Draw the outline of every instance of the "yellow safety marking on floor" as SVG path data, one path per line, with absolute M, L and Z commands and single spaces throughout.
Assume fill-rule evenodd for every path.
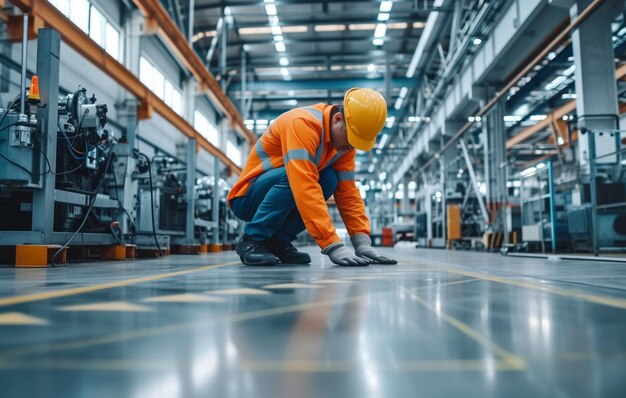
M 105 359 L 101 360 L 66 358 L 45 358 L 34 361 L 28 360 L 12 360 L 0 361 L 0 369 L 51 370 L 82 370 L 105 371 L 157 371 L 192 370 L 188 365 L 169 360 L 149 359 Z M 359 362 L 334 360 L 333 361 L 297 360 L 243 360 L 240 364 L 241 369 L 261 373 L 273 372 L 288 373 L 339 373 L 354 372 L 359 370 L 363 367 Z M 485 360 L 475 359 L 460 360 L 456 359 L 444 359 L 440 360 L 412 360 L 396 361 L 388 363 L 372 361 L 371 365 L 380 371 L 424 373 L 431 372 L 484 372 L 487 366 Z M 505 361 L 496 361 L 489 363 L 489 371 L 517 371 L 522 370 L 504 362 Z
M 143 302 L 154 303 L 152 302 L 161 303 L 221 303 L 226 301 L 226 299 L 222 297 L 214 297 L 206 295 L 187 293 L 183 294 L 179 294 L 160 296 L 147 298 L 142 300 Z
M 562 288 L 544 285 L 531 282 L 518 280 L 507 277 L 497 276 L 471 271 L 467 271 L 436 264 L 429 263 L 427 267 L 434 267 L 438 270 L 497 283 L 506 284 L 514 286 L 562 296 L 581 300 L 593 303 L 622 309 L 626 309 L 626 299 L 593 294 Z M 420 267 L 420 265 L 413 264 L 410 266 Z M 401 259 L 409 262 L 414 260 Z
M 47 325 L 50 323 L 44 319 L 31 316 L 18 312 L 11 312 L 9 313 L 0 313 L 0 326 L 5 325 L 27 325 L 40 326 Z
M 242 263 L 235 261 L 213 265 L 199 267 L 187 270 L 154 275 L 145 277 L 141 277 L 81 287 L 61 290 L 57 290 L 10 297 L 0 298 L 0 307 L 58 298 L 63 297 L 71 296 L 127 286 L 169 278 L 179 276 L 191 274 Z
M 266 285 L 262 287 L 265 289 L 315 289 L 320 288 L 320 286 L 298 283 L 283 283 L 281 284 L 276 284 Z
M 321 284 L 344 284 L 351 283 L 353 282 L 348 280 L 334 279 L 322 279 L 320 280 L 313 280 L 312 283 Z
M 175 324 L 126 332 L 118 334 L 72 341 L 65 343 L 57 343 L 52 346 L 46 343 L 0 352 L 0 362 L 4 356 L 14 357 L 21 357 L 29 355 L 79 349 L 137 339 L 151 337 L 164 334 L 179 332 L 198 327 L 213 326 L 226 323 L 232 323 L 263 318 L 290 313 L 297 312 L 329 306 L 354 302 L 367 298 L 389 295 L 397 293 L 396 289 L 389 291 L 338 299 L 321 301 L 248 312 L 237 314 L 229 314 L 208 319 Z M 436 287 L 442 287 L 473 282 L 477 279 L 466 279 L 468 280 L 439 284 Z M 418 291 L 432 286 L 412 288 L 411 291 Z
M 232 289 L 226 289 L 206 291 L 207 294 L 226 295 L 269 295 L 273 293 L 264 290 L 249 288 L 234 288 Z
M 56 308 L 58 311 L 75 312 L 153 312 L 151 308 L 121 301 L 114 301 L 110 302 L 106 302 L 75 305 L 65 306 Z
M 437 316 L 469 337 L 501 358 L 507 364 L 512 367 L 523 369 L 526 367 L 526 361 L 522 358 L 507 350 L 491 340 L 482 334 L 461 321 L 435 307 L 429 302 L 420 297 L 416 292 L 416 289 L 408 289 L 392 281 L 389 282 L 408 294 L 413 299 L 431 311 Z M 436 287 L 442 285 L 431 285 L 428 287 Z M 465 282 L 463 281 L 457 281 L 457 284 Z M 456 282 L 452 282 L 447 285 L 452 285 Z

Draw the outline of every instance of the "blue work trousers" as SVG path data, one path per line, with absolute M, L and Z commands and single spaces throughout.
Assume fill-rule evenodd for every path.
M 295 201 L 284 166 L 267 171 L 256 178 L 244 196 L 233 198 L 230 202 L 233 213 L 240 219 L 248 222 L 244 228 L 245 233 L 255 240 L 266 240 L 272 237 L 285 241 L 295 240 L 298 234 L 306 229 L 301 216 L 296 206 Z M 319 172 L 319 182 L 326 200 L 335 192 L 338 182 L 338 174 L 331 166 Z

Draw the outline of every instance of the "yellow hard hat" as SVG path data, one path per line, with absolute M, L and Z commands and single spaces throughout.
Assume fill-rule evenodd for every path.
M 375 144 L 377 135 L 383 128 L 386 122 L 387 112 L 387 106 L 384 97 L 377 91 L 365 88 L 353 88 L 346 92 L 343 103 L 347 132 L 347 138 L 349 143 L 355 148 L 365 151 L 371 150 Z

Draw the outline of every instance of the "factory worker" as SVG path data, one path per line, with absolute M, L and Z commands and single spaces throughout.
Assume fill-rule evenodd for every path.
M 318 104 L 289 111 L 279 116 L 270 126 L 253 147 L 240 177 L 229 193 L 229 205 L 237 217 L 248 222 L 236 250 L 245 265 L 273 265 L 278 263 L 305 264 L 312 262 L 310 256 L 297 250 L 291 243 L 305 228 L 333 263 L 346 266 L 363 266 L 371 263 L 396 264 L 395 260 L 381 256 L 371 245 L 369 222 L 359 190 L 355 184 L 355 166 L 356 148 L 367 152 L 375 146 L 377 136 L 386 123 L 387 107 L 384 97 L 375 90 L 354 87 L 347 92 L 341 105 Z M 332 195 L 350 236 L 354 251 L 346 247 L 336 232 L 326 202 Z

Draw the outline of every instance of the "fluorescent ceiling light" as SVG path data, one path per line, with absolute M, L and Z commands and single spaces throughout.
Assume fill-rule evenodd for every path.
M 288 76 L 289 74 L 289 73 L 288 69 L 283 67 L 282 69 L 281 67 L 281 74 L 284 76 Z
M 377 18 L 379 22 L 384 22 L 389 20 L 390 14 L 388 13 L 380 13 Z
M 387 12 L 387 13 L 391 11 L 393 4 L 393 2 L 391 1 L 381 1 L 380 5 L 379 12 L 384 13 L 382 12 Z
M 557 87 L 567 79 L 566 76 L 559 76 L 545 86 L 545 90 L 551 90 Z
M 422 119 L 420 117 L 416 116 L 409 116 L 408 119 L 409 122 L 418 122 Z
M 568 76 L 572 74 L 573 74 L 576 69 L 576 65 L 575 64 L 566 69 L 562 72 L 563 75 Z
M 264 0 L 265 3 L 274 3 L 274 0 Z
M 395 103 L 394 108 L 394 109 L 399 110 L 402 106 L 404 99 L 402 97 L 398 97 Z M 386 126 L 389 127 L 391 126 Z M 393 126 L 393 123 L 392 124 Z
M 377 39 L 373 39 L 373 44 L 376 46 L 382 46 L 384 43 L 384 39 L 380 38 L 375 38 Z
M 251 27 L 247 28 L 239 28 L 239 34 L 244 35 L 268 34 L 272 34 L 272 30 L 268 27 Z
M 575 99 L 577 98 L 577 94 L 573 93 L 566 93 L 562 95 L 562 99 Z
M 271 33 L 276 36 L 278 36 L 282 35 L 282 31 L 280 26 L 276 25 L 271 27 Z
M 257 119 L 256 122 L 256 124 L 268 124 L 268 120 L 266 119 Z
M 474 38 L 473 40 L 473 44 L 476 45 L 480 45 L 482 43 L 482 39 L 478 38 Z
M 277 26 L 280 24 L 280 20 L 279 20 L 278 16 L 268 16 L 268 21 L 269 19 L 270 26 Z
M 402 87 L 400 91 L 399 95 L 401 98 L 405 98 L 408 91 L 408 88 L 406 87 Z
M 283 40 L 283 36 L 281 35 L 275 35 L 273 38 L 275 42 L 282 42 Z
M 380 181 L 384 181 L 386 179 L 387 173 L 384 171 L 379 174 L 379 179 Z
M 313 29 L 317 32 L 324 32 L 339 31 L 343 31 L 346 29 L 345 25 L 316 25 Z
M 520 173 L 522 176 L 526 176 L 535 173 L 537 171 L 536 167 L 531 167 L 524 170 Z
M 286 48 L 284 42 L 275 42 L 275 47 L 277 52 L 285 52 L 286 50 Z
M 522 117 L 514 115 L 505 115 L 503 119 L 504 119 L 505 122 L 519 122 L 522 118 Z
M 546 119 L 547 117 L 547 115 L 531 115 L 530 118 L 530 120 L 535 121 L 541 121 Z
M 389 139 L 389 135 L 388 134 L 384 134 L 379 142 L 378 148 L 381 149 L 383 149 L 386 144 L 387 143 Z
M 376 65 L 374 64 L 369 64 L 367 68 L 368 72 L 371 73 L 375 72 L 376 70 Z
M 368 173 L 373 173 L 373 172 L 375 168 L 375 164 L 372 163 L 368 168 Z
M 559 146 L 560 145 L 564 145 L 565 141 L 564 140 L 560 135 L 557 140 Z
M 536 165 L 536 169 L 542 169 L 546 166 L 545 165 L 544 163 L 540 163 Z
M 283 26 L 283 32 L 290 33 L 299 33 L 308 32 L 308 26 L 300 25 L 296 26 Z
M 248 119 L 244 121 L 244 124 L 253 124 L 254 122 L 254 120 L 250 119 Z
M 283 66 L 287 66 L 289 65 L 289 61 L 288 58 L 285 57 L 281 57 L 280 60 L 280 65 Z
M 376 24 L 371 23 L 367 23 L 365 24 L 351 24 L 348 26 L 349 30 L 355 30 L 353 31 L 364 30 L 373 30 L 376 28 Z
M 275 4 L 271 3 L 265 5 L 265 9 L 268 16 L 276 16 L 277 14 L 277 9 Z
M 376 25 L 376 27 L 374 36 L 377 38 L 381 38 L 385 36 L 387 27 L 386 28 L 386 24 L 380 23 Z
M 421 29 L 425 27 L 425 23 L 423 22 L 414 22 L 412 26 L 415 29 Z
M 404 22 L 401 22 L 397 23 L 388 23 L 387 26 L 388 29 L 406 29 L 408 26 L 408 24 Z
M 395 122 L 395 116 L 391 116 L 386 119 L 386 127 L 388 128 L 392 128 Z

